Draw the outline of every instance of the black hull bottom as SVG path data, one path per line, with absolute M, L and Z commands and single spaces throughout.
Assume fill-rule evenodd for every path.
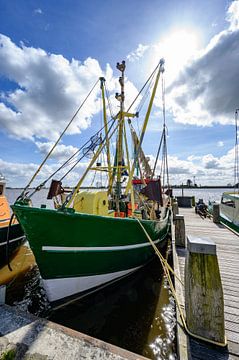
M 7 263 L 8 259 L 9 256 L 9 260 L 10 259 L 14 252 L 24 243 L 26 239 L 20 224 L 15 224 L 10 227 L 9 232 L 9 236 L 7 235 L 8 233 L 8 227 L 0 227 L 0 267 L 1 267 Z M 8 238 L 8 246 L 7 243 L 7 236 Z

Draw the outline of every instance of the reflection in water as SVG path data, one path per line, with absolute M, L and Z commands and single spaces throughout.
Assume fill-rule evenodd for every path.
M 170 295 L 167 282 L 164 276 L 158 259 L 155 259 L 142 270 L 104 289 L 81 300 L 76 301 L 63 308 L 52 312 L 49 319 L 51 320 L 89 335 L 153 359 L 176 359 L 174 339 L 175 315 L 175 307 L 173 298 Z
M 168 288 L 167 280 L 163 274 L 159 259 L 157 258 L 141 270 L 111 285 L 80 300 L 75 301 L 70 304 L 55 311 L 51 310 L 42 286 L 38 268 L 34 267 L 23 276 L 14 279 L 8 288 L 8 304 L 14 304 L 18 309 L 30 312 L 38 316 L 48 317 L 53 321 L 116 345 L 152 359 L 163 360 L 168 359 L 172 360 L 176 359 L 175 350 L 175 304 Z

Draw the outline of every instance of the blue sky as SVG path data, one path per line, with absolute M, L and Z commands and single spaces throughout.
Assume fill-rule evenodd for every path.
M 196 182 L 203 184 L 225 184 L 233 182 L 235 129 L 233 125 L 235 109 L 239 107 L 238 88 L 239 64 L 239 1 L 224 1 L 220 0 L 200 1 L 123 0 L 85 1 L 70 0 L 32 1 L 0 0 L 0 171 L 6 176 L 9 186 L 24 186 L 50 146 L 99 76 L 105 75 L 112 96 L 118 89 L 116 62 L 125 59 L 127 66 L 127 92 L 130 99 L 140 88 L 160 58 L 165 57 L 166 111 L 170 175 L 172 183 L 182 183 L 195 176 Z M 93 98 L 63 141 L 53 159 L 44 169 L 39 181 L 49 174 L 67 154 L 71 154 L 92 132 L 100 118 L 98 93 Z M 143 146 L 145 153 L 153 159 L 159 141 L 162 124 L 161 96 L 158 92 L 158 98 Z M 70 180 L 75 181 L 78 175 L 74 173 Z

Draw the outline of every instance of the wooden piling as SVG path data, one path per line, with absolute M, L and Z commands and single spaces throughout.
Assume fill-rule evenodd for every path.
M 213 222 L 216 223 L 220 223 L 220 205 L 218 204 L 214 204 L 213 207 Z
M 185 267 L 185 304 L 187 324 L 189 329 L 193 334 L 221 343 L 225 343 L 224 309 L 223 291 L 216 252 L 216 246 L 214 242 L 208 238 L 204 238 L 189 236 L 187 238 L 187 251 Z
M 177 246 L 185 248 L 185 227 L 184 216 L 182 215 L 176 214 L 175 217 L 175 242 L 176 246 Z
M 175 220 L 175 218 L 179 211 L 178 208 L 178 203 L 176 199 L 174 199 L 172 203 L 172 208 L 173 216 L 173 220 Z

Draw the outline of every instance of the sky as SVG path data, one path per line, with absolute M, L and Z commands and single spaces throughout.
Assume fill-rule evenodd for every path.
M 119 91 L 118 74 L 115 66 L 117 62 L 126 61 L 126 86 L 125 91 L 130 103 L 161 58 L 165 58 L 165 69 L 164 73 L 169 172 L 171 184 L 181 184 L 192 178 L 198 185 L 225 185 L 234 182 L 235 126 L 235 111 L 239 106 L 239 1 L 211 0 L 166 0 L 91 0 L 87 1 L 75 0 L 0 0 L 0 172 L 6 177 L 8 186 L 17 187 L 25 186 L 49 150 L 99 77 L 104 75 L 114 112 L 118 105 L 114 103 L 114 93 Z M 102 124 L 100 91 L 97 88 L 79 113 L 50 159 L 36 179 L 35 185 L 47 178 L 65 159 L 76 151 Z M 161 136 L 163 119 L 161 90 L 159 90 L 143 144 L 144 152 L 153 162 Z M 68 185 L 74 185 L 90 159 L 84 159 L 66 179 Z M 140 128 L 142 122 L 141 118 L 133 123 L 136 128 Z

